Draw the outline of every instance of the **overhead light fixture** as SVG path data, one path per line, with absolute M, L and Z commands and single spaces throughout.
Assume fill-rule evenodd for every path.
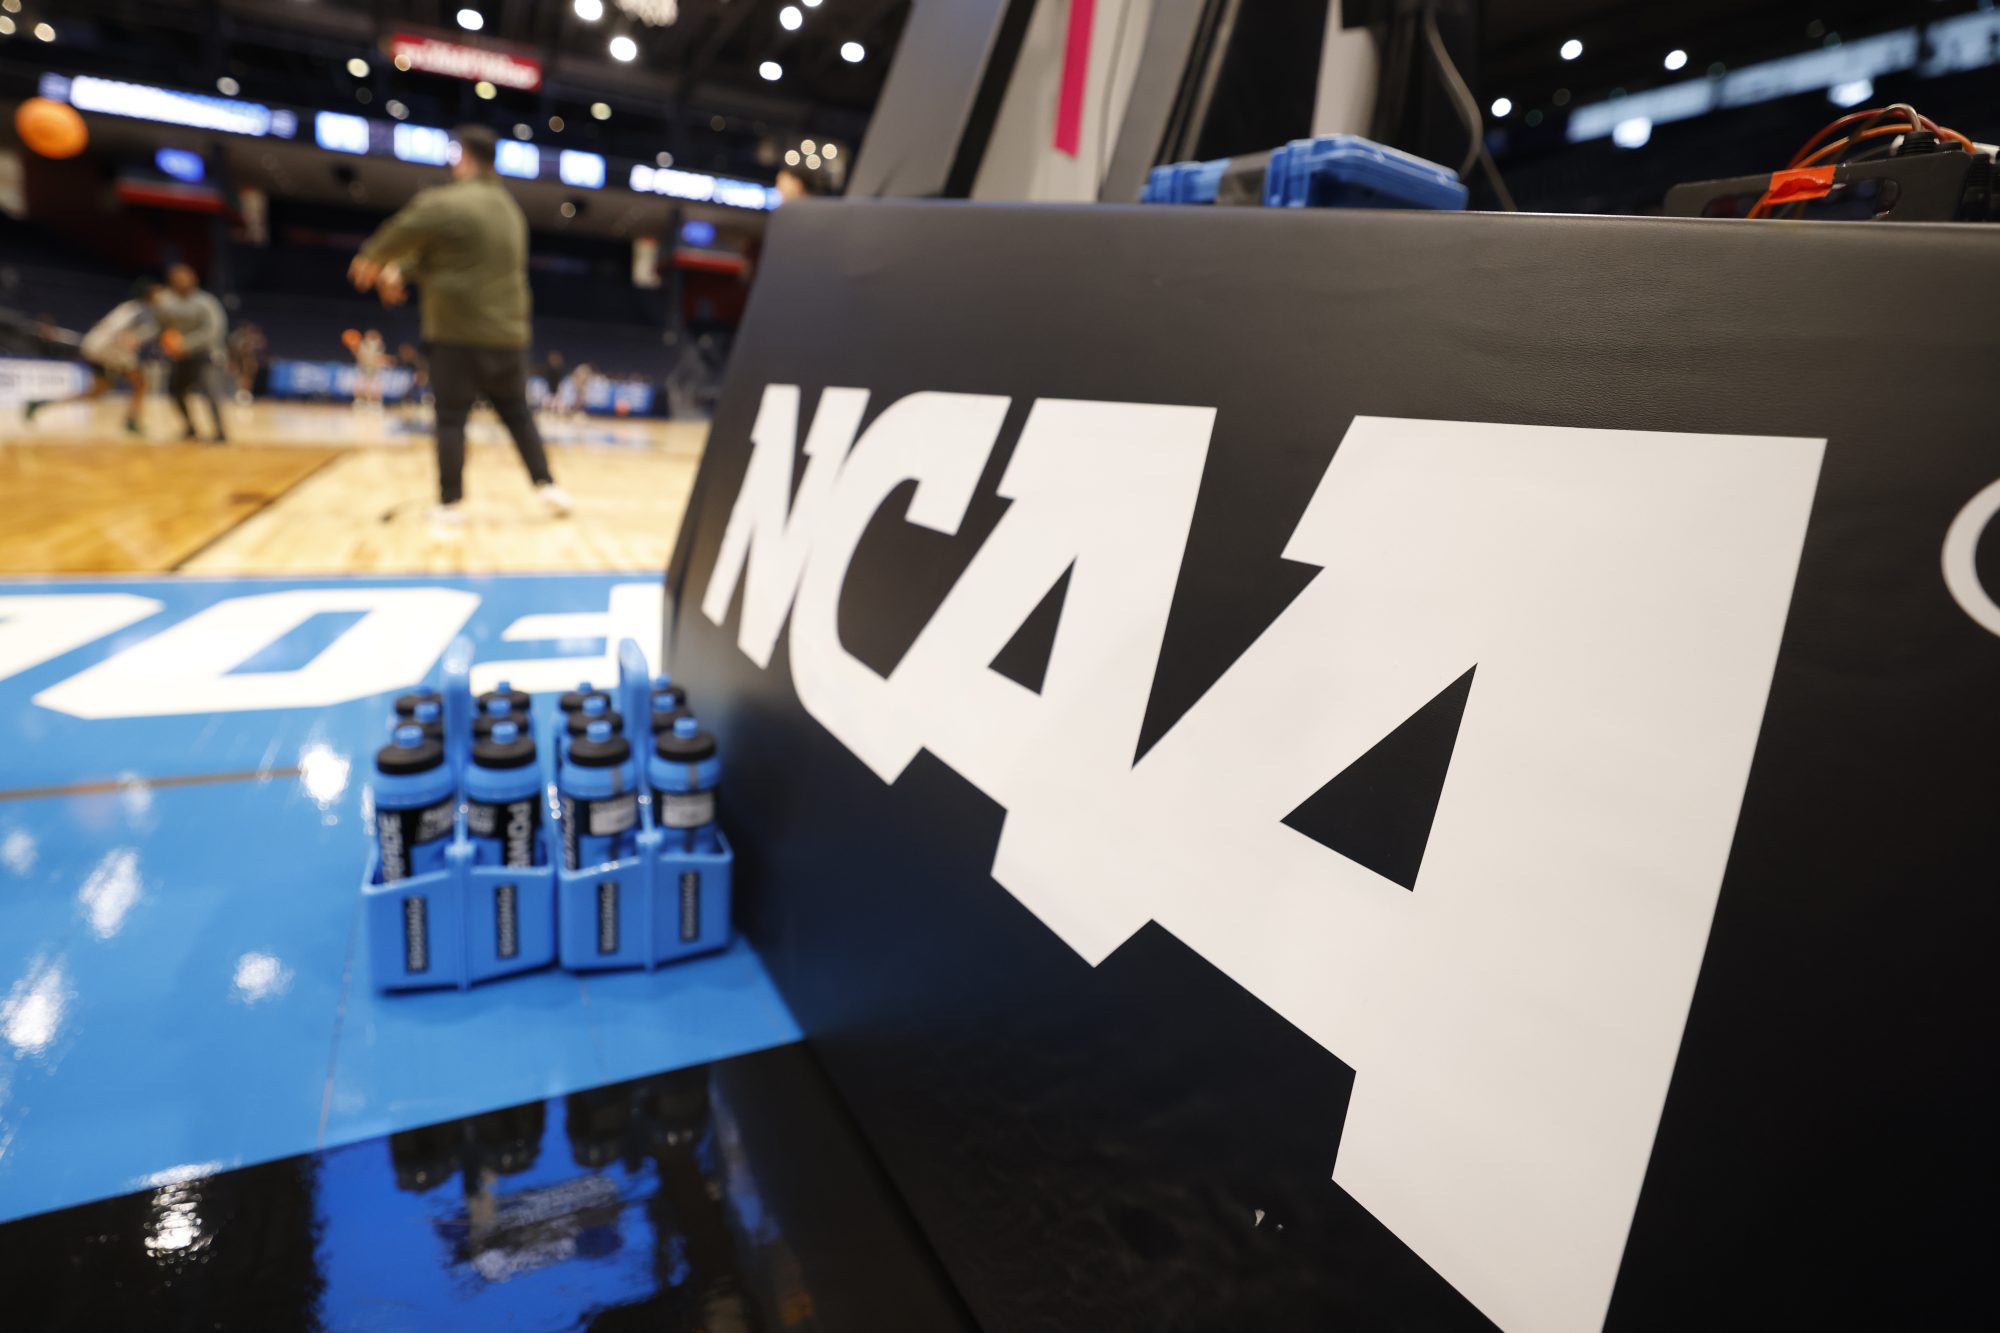
M 823 146 L 821 151 L 824 157 L 830 161 L 838 157 L 838 150 L 836 145 L 830 143 Z
M 224 95 L 234 97 L 240 90 L 240 86 L 235 78 L 224 76 L 217 79 L 216 84 L 217 90 Z
M 7 14 L 14 14 L 19 13 L 22 7 L 21 0 L 0 0 L 0 9 L 4 9 Z
M 16 29 L 15 20 L 0 13 L 0 35 L 12 35 Z
M 479 11 L 469 8 L 460 8 L 456 14 L 456 20 L 459 26 L 465 30 L 477 32 L 483 29 L 484 23 L 483 15 Z
M 779 21 L 781 26 L 788 31 L 797 31 L 803 24 L 803 13 L 796 5 L 786 5 L 779 12 Z
M 400 101 L 392 99 L 385 104 L 385 110 L 393 119 L 402 120 L 408 116 L 408 107 Z
M 490 81 L 480 80 L 474 84 L 475 95 L 484 100 L 492 100 L 496 95 L 497 89 Z
M 548 120 L 548 127 L 551 132 L 559 133 L 563 131 L 565 127 L 565 120 L 559 115 L 551 115 Z
M 596 22 L 603 17 L 604 9 L 602 0 L 574 0 L 573 8 L 577 17 L 585 21 Z
M 36 38 L 46 43 L 55 41 L 56 33 L 53 27 L 48 22 L 41 22 L 36 24 L 33 31 Z
M 1565 41 L 1561 46 L 1559 52 L 1561 59 L 1565 61 L 1575 61 L 1583 52 L 1583 43 L 1578 39 L 1572 38 Z
M 559 206 L 559 213 L 565 219 L 573 219 L 577 213 L 577 206 L 573 201 L 563 200 Z
M 805 139 L 800 145 L 800 150 L 805 153 L 813 153 L 817 151 L 817 147 L 816 142 L 810 139 Z
M 1684 68 L 1689 58 L 1684 50 L 1676 48 L 1668 53 L 1664 59 L 1664 68 L 1669 71 L 1677 71 Z
M 590 108 L 590 113 L 594 119 L 601 121 L 607 120 L 611 117 L 612 111 L 608 104 L 600 101 L 592 104 Z
M 367 77 L 369 73 L 369 66 L 365 61 L 357 57 L 349 59 L 346 63 L 346 69 L 351 76 L 358 79 Z
M 865 49 L 859 42 L 847 41 L 841 46 L 840 53 L 844 61 L 848 63 L 859 63 L 864 60 L 866 54 Z
M 800 0 L 808 8 L 818 8 L 822 0 Z
M 1512 101 L 1504 96 L 1496 99 L 1491 103 L 1490 110 L 1492 115 L 1497 119 L 1502 119 L 1509 115 L 1513 109 Z
M 412 63 L 409 56 L 403 53 L 399 53 L 394 56 L 393 62 L 398 71 L 407 72 L 411 69 Z
M 788 166 L 796 166 L 800 164 L 801 160 L 801 154 L 795 149 L 786 151 L 785 157 L 785 161 Z
M 783 76 L 783 67 L 775 61 L 768 60 L 761 63 L 759 67 L 760 76 L 766 81 L 779 81 Z
M 822 164 L 821 158 L 816 154 L 807 154 L 805 158 L 805 165 L 810 169 L 818 170 Z
M 632 62 L 638 53 L 636 42 L 629 36 L 621 34 L 612 38 L 609 43 L 609 53 L 616 60 L 623 62 Z
M 1872 99 L 1874 95 L 1873 79 L 1865 77 L 1836 84 L 1827 90 L 1829 99 L 1834 105 L 1844 108 L 1858 106 Z
M 514 137 L 518 140 L 526 141 L 532 138 L 531 128 L 526 123 L 518 123 L 513 126 Z

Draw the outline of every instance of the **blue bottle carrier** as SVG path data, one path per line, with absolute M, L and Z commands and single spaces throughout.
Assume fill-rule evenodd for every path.
M 1291 141 L 1273 152 L 1265 170 L 1262 203 L 1268 207 L 1405 208 L 1456 211 L 1465 209 L 1469 193 L 1454 170 L 1359 136 L 1339 134 Z M 1141 194 L 1141 203 L 1214 204 L 1232 159 L 1179 163 L 1154 168 Z
M 459 987 L 560 963 L 571 971 L 646 968 L 721 949 L 729 943 L 733 852 L 719 828 L 715 852 L 668 851 L 643 782 L 643 751 L 651 744 L 651 685 L 639 647 L 629 639 L 620 644 L 618 696 L 636 756 L 633 772 L 640 786 L 638 854 L 611 863 L 568 870 L 561 865 L 562 829 L 554 775 L 565 724 L 559 713 L 542 732 L 543 815 L 537 864 L 529 867 L 476 866 L 461 799 L 443 869 L 383 884 L 372 836 L 363 887 L 366 940 L 376 986 L 383 991 Z M 447 652 L 441 669 L 446 760 L 459 787 L 471 746 L 471 642 L 461 636 Z

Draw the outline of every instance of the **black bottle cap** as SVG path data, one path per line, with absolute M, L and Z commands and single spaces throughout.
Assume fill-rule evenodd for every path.
M 442 698 L 438 691 L 425 689 L 406 693 L 397 697 L 394 703 L 394 712 L 398 718 L 410 718 L 414 717 L 418 704 L 429 701 L 438 703 L 442 707 Z
M 572 736 L 581 736 L 586 735 L 588 724 L 594 721 L 605 721 L 609 723 L 614 733 L 622 732 L 623 720 L 621 713 L 608 710 L 600 713 L 590 714 L 579 712 L 569 714 L 567 720 L 567 732 Z
M 605 718 L 592 719 L 593 723 L 605 724 L 572 741 L 570 748 L 570 760 L 575 765 L 588 768 L 610 767 L 626 762 L 630 756 L 630 743 L 624 736 L 611 732 Z
M 696 763 L 715 756 L 717 744 L 711 735 L 695 728 L 693 716 L 683 711 L 679 716 L 688 725 L 682 725 L 680 721 L 658 732 L 655 742 L 655 752 L 660 758 L 677 763 Z
M 502 717 L 490 719 L 496 726 L 475 740 L 472 750 L 473 761 L 481 767 L 496 769 L 510 769 L 524 767 L 535 762 L 536 749 L 533 737 L 515 719 Z
M 390 775 L 406 775 L 429 771 L 440 766 L 444 760 L 444 750 L 440 741 L 425 735 L 423 729 L 412 723 L 398 728 L 392 743 L 378 751 L 376 761 L 378 771 Z
M 559 699 L 560 710 L 566 714 L 573 714 L 582 710 L 587 699 L 594 696 L 605 698 L 608 705 L 611 699 L 607 692 L 590 688 L 588 682 L 584 682 L 578 689 L 566 692 Z
M 508 700 L 512 714 L 527 715 L 531 706 L 531 696 L 525 692 L 513 689 L 509 683 L 503 681 L 499 688 L 479 695 L 476 702 L 480 714 L 484 715 L 488 701 L 499 699 Z

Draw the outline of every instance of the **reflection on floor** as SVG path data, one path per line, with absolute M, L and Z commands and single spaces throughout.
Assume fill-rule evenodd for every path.
M 793 1044 L 730 1060 L 535 1102 L 327 1151 L 201 1178 L 165 1179 L 149 1190 L 0 1226 L 0 1275 L 10 1327 L 54 1331 L 148 1327 L 226 1330 L 570 1330 L 872 1330 L 949 1333 L 972 1325 L 806 1048 Z
M 577 503 L 572 517 L 555 519 L 534 504 L 523 467 L 495 418 L 482 408 L 469 423 L 465 525 L 440 532 L 427 519 L 437 492 L 428 413 L 359 411 L 330 405 L 261 404 L 231 410 L 231 444 L 225 448 L 134 440 L 121 430 L 122 407 L 108 401 L 44 411 L 28 426 L 0 419 L 0 494 L 19 494 L 24 522 L 0 527 L 0 573 L 119 572 L 264 573 L 658 571 L 670 554 L 707 435 L 704 423 L 606 418 L 545 418 L 541 424 L 555 474 Z M 155 402 L 148 407 L 156 434 L 169 408 Z

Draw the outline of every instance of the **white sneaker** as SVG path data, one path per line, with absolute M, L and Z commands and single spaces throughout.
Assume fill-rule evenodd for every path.
M 429 523 L 434 535 L 455 536 L 462 530 L 465 520 L 462 504 L 439 504 L 432 507 L 428 515 Z
M 566 492 L 559 486 L 551 482 L 537 486 L 536 493 L 544 508 L 557 517 L 567 516 L 573 512 L 573 502 Z

